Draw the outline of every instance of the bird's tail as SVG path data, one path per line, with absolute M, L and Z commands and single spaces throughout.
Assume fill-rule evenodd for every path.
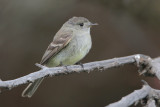
M 41 79 L 38 79 L 34 82 L 29 84 L 26 88 L 22 93 L 22 97 L 28 97 L 28 98 L 32 97 L 32 96 L 35 92 L 39 86 L 41 82 L 42 82 L 44 78 L 39 78 Z

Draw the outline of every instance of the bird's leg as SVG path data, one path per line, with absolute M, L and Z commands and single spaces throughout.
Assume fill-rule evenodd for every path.
M 64 65 L 61 61 L 60 64 L 57 66 L 64 66 L 67 71 L 69 71 L 67 65 Z
M 77 62 L 76 65 L 80 65 L 82 68 L 84 72 L 84 66 L 81 62 Z
M 57 66 L 63 66 L 63 63 L 61 61 L 60 64 Z

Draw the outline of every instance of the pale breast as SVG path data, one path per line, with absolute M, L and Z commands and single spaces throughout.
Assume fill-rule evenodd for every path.
M 90 33 L 84 33 L 83 35 L 79 35 L 75 37 L 73 37 L 73 38 L 69 44 L 61 51 L 54 57 L 52 58 L 51 59 L 47 65 L 48 66 L 57 66 L 62 62 L 63 65 L 69 65 L 74 64 L 78 62 L 85 57 L 87 53 L 88 53 L 90 49 L 92 44 L 91 39 Z

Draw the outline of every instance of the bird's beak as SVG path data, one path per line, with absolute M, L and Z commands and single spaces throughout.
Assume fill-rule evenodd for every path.
M 94 26 L 95 25 L 99 25 L 96 23 L 91 23 L 91 22 L 87 25 L 90 27 Z
M 89 26 L 99 25 L 98 24 L 98 23 L 90 23 Z

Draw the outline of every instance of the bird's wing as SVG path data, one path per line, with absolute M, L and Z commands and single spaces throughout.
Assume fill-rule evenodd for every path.
M 40 63 L 41 64 L 45 64 L 50 58 L 54 56 L 66 46 L 68 45 L 68 44 L 71 40 L 73 36 L 73 32 L 71 31 L 63 31 L 63 34 L 62 32 L 58 32 L 51 43 L 50 44 L 44 54 Z

